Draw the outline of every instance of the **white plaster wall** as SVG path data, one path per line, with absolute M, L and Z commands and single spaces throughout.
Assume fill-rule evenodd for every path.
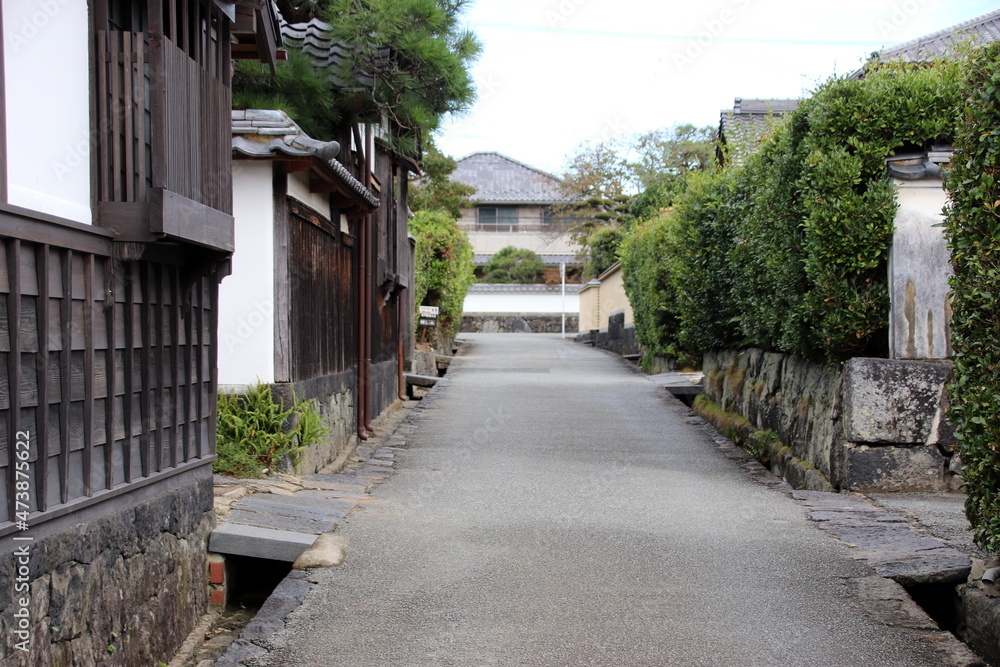
M 309 190 L 309 181 L 308 174 L 300 172 L 290 174 L 288 178 L 288 194 L 292 197 L 322 214 L 325 218 L 330 219 L 331 213 L 328 195 L 319 193 L 311 193 Z
M 90 169 L 90 133 L 88 3 L 83 0 L 11 0 L 3 3 L 7 162 L 9 203 L 84 223 L 92 223 Z
M 274 293 L 274 255 L 272 162 L 242 162 L 234 172 L 233 186 L 235 227 L 235 251 L 232 261 L 232 274 L 224 279 L 220 287 L 218 372 L 221 385 L 246 385 L 259 381 L 274 382 L 274 323 L 273 319 Z
M 464 303 L 464 310 L 465 314 L 476 313 L 563 313 L 563 297 L 559 294 L 467 294 Z M 580 307 L 580 299 L 578 294 L 566 294 L 565 299 L 565 312 L 569 314 L 579 313 Z
M 948 196 L 939 179 L 897 182 L 899 207 L 894 222 L 896 229 L 890 254 L 889 283 L 891 304 L 890 321 L 891 357 L 897 359 L 944 359 L 950 356 L 950 325 L 951 315 L 948 280 L 952 273 L 950 258 L 942 228 L 933 226 L 944 220 L 942 211 Z

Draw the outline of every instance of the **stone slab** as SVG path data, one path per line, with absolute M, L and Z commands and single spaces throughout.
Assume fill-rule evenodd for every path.
M 844 439 L 849 442 L 880 443 L 925 443 L 930 442 L 942 403 L 942 394 L 951 369 L 948 365 L 923 362 L 882 359 L 854 358 L 846 362 L 843 373 L 843 417 Z
M 236 512 L 241 512 L 297 519 L 302 519 L 327 523 L 341 521 L 347 512 L 322 511 L 294 505 L 282 506 L 272 504 L 252 503 L 243 503 L 238 506 L 234 506 L 226 516 L 231 515 Z
M 333 520 L 319 520 L 308 518 L 249 511 L 243 510 L 232 510 L 223 516 L 225 523 L 230 523 L 251 526 L 316 535 L 333 530 L 338 523 Z
M 313 518 L 322 519 L 327 517 L 340 518 L 354 507 L 354 502 L 338 499 L 331 499 L 302 491 L 290 497 L 272 497 L 260 494 L 243 499 L 234 505 L 234 509 L 248 509 L 252 511 L 272 511 L 278 514 L 292 512 L 291 516 L 313 514 Z
M 211 534 L 209 541 L 209 551 L 217 553 L 239 555 L 294 563 L 298 556 L 315 542 L 317 535 L 230 523 L 219 525 Z
M 408 385 L 422 387 L 432 387 L 436 385 L 439 379 L 438 377 L 405 373 L 405 380 Z

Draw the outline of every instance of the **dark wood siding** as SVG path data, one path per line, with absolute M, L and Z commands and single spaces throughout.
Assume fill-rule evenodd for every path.
M 108 226 L 123 226 L 122 217 L 147 215 L 148 209 L 140 207 L 124 208 L 120 204 L 150 204 L 154 188 L 164 189 L 226 214 L 231 214 L 230 129 L 230 23 L 211 0 L 96 0 L 95 6 L 94 112 L 96 197 Z
M 289 221 L 288 279 L 290 286 L 290 378 L 292 382 L 344 372 L 357 366 L 357 273 L 353 237 L 340 232 L 339 227 L 317 212 L 294 200 L 289 199 L 290 214 Z
M 32 526 L 45 520 L 47 514 L 73 503 L 144 480 L 167 476 L 198 461 L 208 463 L 214 451 L 215 379 L 215 319 L 218 283 L 212 264 L 207 272 L 192 272 L 166 255 L 156 260 L 116 261 L 110 240 L 80 231 L 69 237 L 55 228 L 51 234 L 38 233 L 49 223 L 27 220 L 34 234 L 17 234 L 25 220 L 0 212 L 0 418 L 5 426 L 0 431 L 0 493 L 11 501 L 0 509 L 0 536 L 14 531 L 14 467 L 17 432 L 27 432 L 30 441 Z

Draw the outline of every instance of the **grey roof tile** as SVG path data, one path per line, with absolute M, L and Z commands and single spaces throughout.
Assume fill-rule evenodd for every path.
M 488 294 L 492 293 L 515 294 L 561 294 L 562 290 L 562 284 L 501 284 L 477 283 L 470 286 L 467 293 L 472 294 Z M 566 284 L 566 294 L 575 294 L 579 292 L 583 286 L 579 284 Z
M 232 126 L 232 150 L 234 155 L 252 158 L 307 157 L 316 158 L 324 163 L 356 194 L 370 206 L 377 207 L 381 202 L 336 159 L 340 146 L 335 142 L 324 142 L 316 140 L 306 135 L 292 119 L 281 110 L 234 110 Z
M 282 39 L 286 45 L 299 48 L 307 55 L 315 67 L 326 70 L 329 74 L 330 81 L 337 88 L 348 88 L 352 83 L 341 78 L 338 73 L 346 56 L 346 49 L 332 40 L 329 31 L 330 25 L 318 19 L 313 19 L 307 23 L 288 24 L 282 19 L 281 24 Z M 370 84 L 370 80 L 365 78 L 357 83 Z
M 729 148 L 728 160 L 733 164 L 740 165 L 759 148 L 760 144 L 772 133 L 783 117 L 798 107 L 799 101 L 792 99 L 753 99 L 735 98 L 733 110 L 722 110 L 720 117 L 719 139 Z
M 477 190 L 471 197 L 478 203 L 497 203 L 552 204 L 569 201 L 568 197 L 559 190 L 560 179 L 550 174 L 522 163 L 496 152 L 477 152 L 457 161 L 457 166 L 450 179 L 473 187 Z
M 980 44 L 984 44 L 1000 40 L 1000 9 L 970 20 L 909 41 L 873 54 L 877 59 L 883 61 L 926 62 L 938 57 L 947 55 L 950 49 L 957 44 L 968 41 Z

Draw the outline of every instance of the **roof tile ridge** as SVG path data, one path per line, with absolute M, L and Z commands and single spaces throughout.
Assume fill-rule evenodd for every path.
M 966 32 L 970 29 L 975 27 L 984 25 L 992 19 L 1000 19 L 1000 10 L 995 10 L 985 14 L 923 36 L 918 37 L 883 49 L 877 53 L 893 52 L 896 53 L 908 50 L 913 47 L 928 43 L 944 37 L 954 36 Z

